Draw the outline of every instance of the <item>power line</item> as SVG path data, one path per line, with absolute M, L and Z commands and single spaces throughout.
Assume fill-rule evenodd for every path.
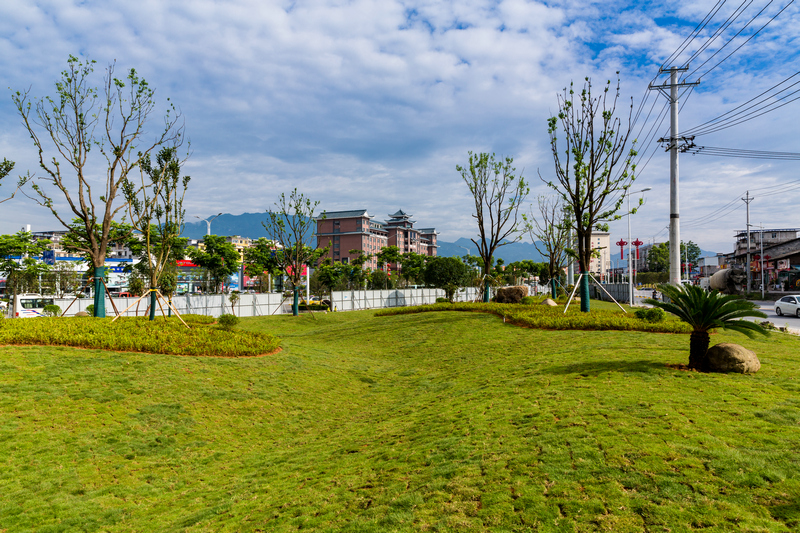
M 744 42 L 716 64 L 698 77 L 701 78 L 716 68 L 729 58 L 763 30 L 767 26 L 773 21 L 794 2 L 794 0 L 790 0 L 788 4 L 781 9 L 778 13 L 771 18 L 760 28 L 754 33 L 747 38 Z M 770 2 L 738 32 L 722 47 L 693 71 L 687 75 L 690 77 L 693 75 L 703 66 L 709 61 L 726 46 L 729 44 L 763 12 L 774 0 L 770 0 Z
M 800 83 L 800 80 L 772 94 L 768 94 L 782 85 L 787 83 L 800 74 L 800 71 L 796 73 L 769 88 L 758 95 L 730 110 L 712 119 L 685 131 L 688 134 L 698 134 L 697 132 L 705 131 L 706 129 L 719 127 L 721 122 L 736 120 L 744 116 L 755 107 L 780 94 Z M 783 97 L 790 96 L 795 93 L 792 93 Z
M 800 160 L 800 153 L 788 152 L 779 152 L 739 149 L 689 145 L 691 146 L 685 151 L 694 155 L 705 155 L 723 157 L 745 158 L 752 159 L 785 160 Z

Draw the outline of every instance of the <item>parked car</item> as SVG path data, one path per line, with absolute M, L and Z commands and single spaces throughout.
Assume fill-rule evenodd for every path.
M 787 295 L 775 302 L 775 313 L 780 316 L 785 314 L 800 317 L 800 295 Z

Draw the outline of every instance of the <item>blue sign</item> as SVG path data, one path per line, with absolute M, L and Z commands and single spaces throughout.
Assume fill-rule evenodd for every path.
M 53 250 L 44 250 L 43 253 L 43 259 L 44 263 L 51 266 L 55 265 L 55 251 Z

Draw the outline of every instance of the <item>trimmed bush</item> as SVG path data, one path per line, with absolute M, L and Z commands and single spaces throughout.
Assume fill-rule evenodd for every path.
M 35 320 L 7 320 L 0 329 L 0 344 L 69 346 L 98 349 L 180 355 L 237 357 L 258 355 L 272 352 L 279 347 L 280 340 L 272 335 L 238 330 L 228 331 L 213 327 L 194 327 L 188 330 L 175 316 L 167 319 L 159 317 L 153 322 L 144 317 L 122 317 L 112 323 L 112 318 L 100 318 L 90 321 L 68 318 L 54 319 L 42 318 Z
M 560 330 L 612 330 L 681 333 L 687 333 L 692 330 L 685 324 L 677 320 L 665 320 L 659 323 L 653 323 L 637 319 L 635 316 L 617 311 L 600 310 L 589 313 L 581 313 L 578 306 L 572 307 L 565 315 L 561 307 L 538 306 L 522 307 L 517 305 L 488 303 L 459 303 L 430 306 L 402 307 L 377 310 L 374 316 L 385 316 L 426 312 L 459 311 L 489 313 L 501 316 L 507 321 L 517 325 L 539 329 Z
M 46 305 L 43 309 L 43 315 L 49 317 L 57 317 L 61 314 L 61 310 L 59 306 L 54 304 L 49 304 L 51 305 Z
M 218 325 L 225 331 L 230 331 L 239 323 L 240 319 L 232 314 L 221 314 L 217 320 Z
M 524 305 L 534 305 L 537 303 L 537 299 L 531 296 L 525 296 L 521 299 L 520 303 Z
M 437 297 L 436 299 L 436 303 L 450 303 L 450 300 L 447 298 L 441 297 Z
M 85 311 L 90 317 L 94 317 L 94 306 L 95 305 L 91 304 L 86 307 Z
M 662 310 L 654 307 L 655 308 L 639 309 L 634 312 L 635 317 L 639 319 L 644 320 L 651 323 L 658 323 L 663 321 L 666 317 L 666 313 Z

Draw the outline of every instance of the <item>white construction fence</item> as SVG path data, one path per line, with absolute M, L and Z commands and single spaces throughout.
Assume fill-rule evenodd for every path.
M 345 311 L 391 307 L 419 305 L 435 303 L 436 298 L 446 296 L 442 289 L 396 289 L 398 290 L 354 291 L 333 291 L 332 306 L 336 311 Z M 241 294 L 235 306 L 235 314 L 240 317 L 253 317 L 292 313 L 292 297 L 284 298 L 281 294 L 271 293 L 269 294 Z M 195 295 L 175 296 L 172 301 L 179 313 L 201 314 L 215 317 L 233 310 L 227 295 L 213 294 L 211 295 Z M 149 297 L 143 298 L 137 303 L 138 297 L 130 298 L 113 298 L 114 304 L 123 316 L 143 316 L 148 309 Z M 93 302 L 93 298 L 81 298 L 77 299 L 54 299 L 54 304 L 59 306 L 63 311 L 69 308 L 64 316 L 73 316 L 80 311 L 85 311 Z M 474 301 L 477 297 L 477 288 L 466 288 L 458 291 L 455 296 L 455 301 Z M 106 298 L 106 316 L 115 315 L 110 299 Z M 157 314 L 161 315 L 161 310 L 157 309 Z

